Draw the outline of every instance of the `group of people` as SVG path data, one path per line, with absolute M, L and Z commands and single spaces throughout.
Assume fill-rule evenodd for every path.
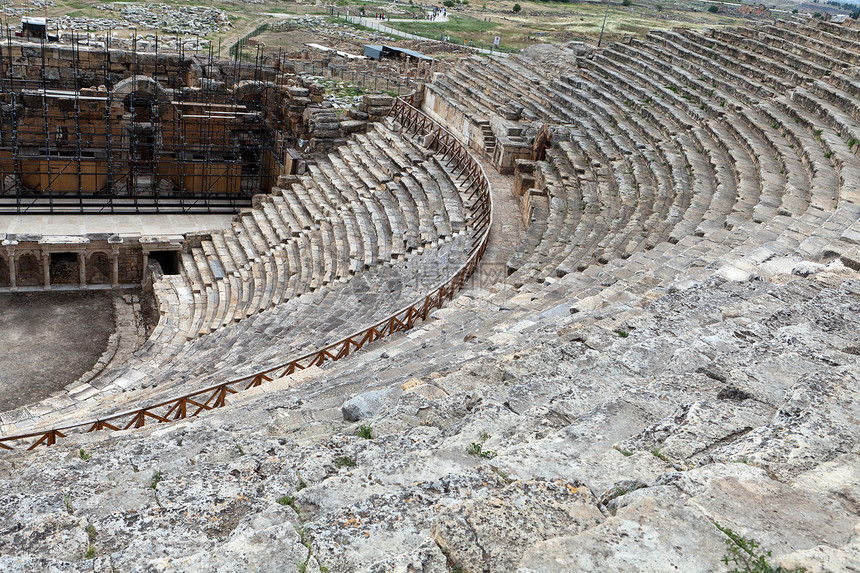
M 412 19 L 421 19 L 423 18 L 431 20 L 435 20 L 438 18 L 442 18 L 447 17 L 447 8 L 441 7 L 435 7 L 432 12 L 423 13 L 417 12 L 412 14 Z M 387 18 L 385 13 L 381 12 L 376 12 L 373 16 L 374 19 L 386 21 Z
M 432 14 L 430 18 L 431 20 L 435 20 L 440 17 L 446 17 L 447 15 L 447 8 L 434 7 Z

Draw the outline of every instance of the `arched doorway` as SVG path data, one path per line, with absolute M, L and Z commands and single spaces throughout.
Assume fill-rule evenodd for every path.
M 111 284 L 112 266 L 110 256 L 102 252 L 96 252 L 91 255 L 87 264 L 87 284 Z
M 40 262 L 37 256 L 31 253 L 25 253 L 18 257 L 16 265 L 16 284 L 19 286 L 38 286 L 42 284 L 42 271 Z

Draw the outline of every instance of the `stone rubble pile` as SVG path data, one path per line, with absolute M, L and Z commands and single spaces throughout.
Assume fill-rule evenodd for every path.
M 345 95 L 344 92 L 351 87 L 355 89 L 349 82 L 345 82 L 332 78 L 325 78 L 321 76 L 313 76 L 309 75 L 303 77 L 322 86 L 325 91 L 322 101 L 330 103 L 336 109 L 350 109 L 362 103 L 364 95 Z
M 36 0 L 27 3 L 20 7 L 15 8 L 15 2 L 11 1 L 6 1 L 0 0 L 0 7 L 2 7 L 2 13 L 9 17 L 14 17 L 21 16 L 25 14 L 37 14 L 43 11 L 47 7 L 54 7 L 55 3 L 51 0 Z
M 349 25 L 331 22 L 326 19 L 326 17 L 317 15 L 307 15 L 299 19 L 291 20 L 291 25 L 303 28 L 323 36 L 334 37 L 344 40 L 349 40 L 361 43 L 369 42 L 374 43 L 391 42 L 391 36 L 371 31 L 359 30 Z
M 111 12 L 119 12 L 119 19 L 63 18 L 77 29 L 88 26 L 93 29 L 126 28 L 140 26 L 150 29 L 157 29 L 169 34 L 195 34 L 203 36 L 223 31 L 231 28 L 229 14 L 216 8 L 201 6 L 176 6 L 164 4 L 117 3 L 119 4 L 99 4 L 94 7 L 98 9 Z

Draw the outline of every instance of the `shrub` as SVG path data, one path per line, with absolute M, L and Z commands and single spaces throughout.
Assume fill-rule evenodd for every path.
M 512 10 L 515 14 L 520 12 L 522 8 L 521 8 L 520 4 L 515 4 L 512 9 Z
M 495 458 L 497 456 L 497 452 L 483 449 L 483 444 L 491 437 L 486 432 L 482 432 L 479 437 L 480 441 L 479 443 L 471 443 L 467 451 L 472 454 L 482 458 L 491 459 Z
M 715 5 L 711 5 L 707 10 L 711 13 L 715 13 L 719 12 L 719 7 Z
M 715 521 L 714 525 L 728 537 L 725 541 L 727 548 L 727 552 L 722 561 L 728 566 L 734 567 L 729 573 L 803 573 L 807 571 L 804 567 L 785 569 L 780 566 L 772 566 L 766 561 L 771 555 L 770 551 L 763 554 L 758 554 L 759 545 L 753 539 L 746 539 L 735 533 L 729 528 L 725 528 Z
M 622 5 L 624 6 L 628 6 L 632 5 L 632 0 L 622 0 Z
M 449 8 L 453 8 L 455 4 L 454 4 L 453 0 L 445 0 L 443 3 L 443 5 Z

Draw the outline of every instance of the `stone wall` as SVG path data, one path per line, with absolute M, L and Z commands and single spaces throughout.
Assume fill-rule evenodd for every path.
M 226 76 L 267 81 L 274 81 L 279 73 L 271 66 L 258 67 L 247 64 L 238 64 L 229 60 L 210 60 L 194 55 L 182 55 L 177 52 L 154 53 L 80 46 L 74 49 L 71 45 L 50 43 L 43 46 L 38 43 L 17 42 L 1 44 L 0 49 L 0 72 L 5 79 L 41 81 L 43 66 L 47 82 L 65 82 L 72 83 L 77 79 L 81 87 L 111 85 L 134 75 L 157 76 L 171 87 L 194 86 L 200 78 L 219 79 Z
M 0 291 L 33 290 L 49 290 L 57 287 L 79 289 L 136 287 L 147 283 L 150 278 L 145 271 L 152 262 L 149 256 L 153 251 L 174 251 L 178 253 L 185 238 L 181 235 L 148 237 L 133 233 L 123 234 L 97 233 L 79 236 L 56 236 L 0 234 Z
M 533 159 L 533 142 L 535 130 L 516 121 L 511 121 L 502 116 L 494 116 L 487 120 L 482 120 L 472 111 L 462 106 L 459 102 L 445 97 L 433 89 L 424 86 L 420 109 L 444 125 L 464 142 L 472 150 L 490 160 L 493 166 L 502 174 L 509 174 L 513 172 L 515 163 L 518 159 Z

